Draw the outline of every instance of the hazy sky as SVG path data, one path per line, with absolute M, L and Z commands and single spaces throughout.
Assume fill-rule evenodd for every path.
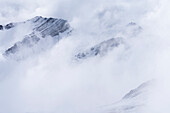
M 141 15 L 146 13 L 155 9 L 155 7 L 159 6 L 158 2 L 157 2 L 150 0 L 145 0 L 141 1 L 131 0 L 125 1 L 127 0 L 84 0 L 86 1 L 78 0 L 30 0 L 1 0 L 0 3 L 1 8 L 0 15 L 1 15 L 0 22 L 16 21 L 19 20 L 31 18 L 38 15 L 49 16 L 62 18 L 70 20 L 74 19 L 72 18 L 81 17 L 86 18 L 95 15 L 93 14 L 102 11 L 106 11 L 112 8 L 118 8 L 116 9 L 126 10 L 127 14 L 126 13 L 126 18 L 136 19 L 136 15 L 141 16 Z

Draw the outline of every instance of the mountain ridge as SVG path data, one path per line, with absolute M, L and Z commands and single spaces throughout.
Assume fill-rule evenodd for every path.
M 16 55 L 21 53 L 19 53 L 23 48 L 27 48 L 28 49 L 33 47 L 39 43 L 39 41 L 43 39 L 44 38 L 52 37 L 56 40 L 56 44 L 62 37 L 59 35 L 65 32 L 67 34 L 69 34 L 71 32 L 71 28 L 67 21 L 62 19 L 50 18 L 45 18 L 41 16 L 37 16 L 33 18 L 23 22 L 15 23 L 10 23 L 4 26 L 3 26 L 2 30 L 7 30 L 12 29 L 16 27 L 21 25 L 22 24 L 31 23 L 33 27 L 31 33 L 27 35 L 25 35 L 21 41 L 17 42 L 12 46 L 7 49 L 3 54 L 3 56 L 7 57 L 12 56 L 17 56 L 14 58 L 18 59 L 22 59 L 22 55 L 18 56 Z M 26 57 L 28 56 L 23 56 Z

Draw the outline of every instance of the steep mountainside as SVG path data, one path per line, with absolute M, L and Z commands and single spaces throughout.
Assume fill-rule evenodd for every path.
M 59 41 L 62 38 L 60 34 L 65 33 L 65 34 L 69 34 L 71 30 L 69 25 L 66 20 L 53 18 L 44 18 L 40 16 L 38 16 L 34 18 L 26 21 L 25 22 L 15 23 L 10 23 L 4 26 L 2 26 L 1 24 L 0 29 L 6 31 L 4 30 L 14 29 L 19 26 L 23 24 L 31 24 L 32 29 L 32 33 L 28 34 L 30 35 L 25 35 L 21 41 L 17 42 L 11 47 L 6 50 L 3 55 L 6 57 L 15 57 L 15 59 L 21 59 L 28 56 L 28 54 L 32 54 L 28 52 L 29 53 L 24 55 L 19 53 L 22 53 L 19 51 L 26 51 L 23 49 L 26 49 L 28 51 L 34 47 L 36 45 L 44 38 L 54 37 L 53 38 L 55 42 L 55 43 Z
M 154 80 L 150 80 L 152 81 L 148 81 L 142 84 L 138 87 L 137 88 L 132 90 L 128 93 L 119 101 L 111 105 L 107 105 L 109 106 L 105 107 L 105 110 L 104 111 L 108 113 L 137 113 L 135 112 L 139 113 L 142 113 L 143 108 L 144 108 L 148 105 L 146 104 L 148 100 L 147 97 L 148 96 L 150 95 L 154 86 L 155 82 Z
M 122 44 L 124 44 L 124 40 L 128 38 L 131 38 L 136 36 L 142 31 L 142 27 L 138 26 L 136 23 L 132 22 L 131 22 L 125 26 L 124 29 L 121 30 L 120 33 L 121 34 L 123 35 L 121 37 L 117 37 L 109 39 L 98 44 L 97 44 L 89 49 L 84 51 L 85 52 L 81 52 L 74 56 L 76 57 L 76 58 L 80 60 L 81 59 L 85 59 L 91 57 L 97 56 L 98 55 L 102 56 L 106 54 L 108 52 L 112 50 Z
M 0 25 L 0 31 L 3 35 L 3 32 L 7 32 L 11 30 L 12 31 L 7 38 L 12 39 L 13 32 L 15 32 L 18 30 L 21 31 L 25 29 L 24 25 L 25 26 L 32 30 L 29 31 L 25 30 L 27 32 L 22 34 L 20 39 L 19 37 L 17 41 L 14 40 L 12 43 L 12 47 L 9 43 L 9 47 L 5 49 L 6 50 L 2 53 L 5 58 L 9 59 L 13 59 L 17 61 L 22 60 L 26 58 L 31 57 L 35 54 L 48 50 L 51 48 L 58 42 L 63 38 L 67 37 L 71 33 L 72 29 L 68 22 L 66 20 L 54 18 L 46 18 L 39 16 L 38 16 L 23 22 L 10 23 L 6 25 Z M 76 60 L 77 61 L 97 56 L 103 56 L 107 54 L 108 52 L 113 50 L 121 45 L 126 45 L 126 41 L 135 37 L 142 31 L 142 27 L 138 26 L 136 23 L 132 22 L 131 23 L 123 25 L 123 28 L 117 33 L 121 35 L 115 35 L 115 37 L 107 40 L 103 40 L 99 43 L 93 46 L 86 50 L 81 50 L 75 54 L 71 54 L 70 56 L 73 56 Z M 99 112 L 101 113 L 142 113 L 141 110 L 145 105 L 147 100 L 146 98 L 149 94 L 152 88 L 154 81 L 149 81 L 144 83 L 135 89 L 132 90 L 128 93 L 119 101 L 115 103 L 110 105 L 106 105 L 106 107 Z M 59 73 L 55 72 L 54 75 L 58 74 Z M 80 71 L 82 75 L 82 70 L 80 70 Z M 63 76 L 62 72 L 60 76 Z M 63 70 L 66 71 L 65 67 Z M 105 79 L 105 73 L 104 75 L 103 79 L 104 77 Z M 87 81 L 91 79 L 90 77 Z M 43 63 L 44 65 L 44 61 L 43 59 Z M 56 69 L 58 68 L 54 68 L 54 70 Z M 30 83 L 32 84 L 32 80 Z M 74 50 L 77 49 L 76 47 Z M 65 52 L 65 49 L 64 51 L 61 52 Z M 8 43 L 8 41 L 5 42 Z M 63 65 L 63 63 L 60 64 Z M 21 35 L 16 35 L 19 36 Z
M 81 53 L 78 53 L 76 56 L 76 58 L 81 59 L 85 59 L 86 58 L 95 56 L 99 55 L 103 55 L 107 53 L 108 51 L 114 49 L 112 48 L 118 47 L 122 42 L 123 44 L 123 39 L 121 38 L 114 38 L 110 39 L 106 41 L 104 41 L 99 44 L 98 44 L 86 51 Z

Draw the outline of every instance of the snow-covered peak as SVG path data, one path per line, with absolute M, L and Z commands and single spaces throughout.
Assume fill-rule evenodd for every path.
M 36 49 L 39 48 L 43 49 L 43 50 L 47 48 L 45 47 L 50 45 L 45 45 L 39 44 L 44 41 L 46 41 L 43 43 L 49 43 L 47 42 L 53 40 L 53 44 L 59 41 L 63 37 L 59 34 L 65 34 L 66 37 L 71 31 L 71 30 L 70 26 L 66 20 L 54 18 L 46 18 L 39 16 L 37 16 L 29 20 L 23 22 L 13 23 L 8 24 L 4 26 L 0 26 L 3 32 L 10 29 L 15 29 L 15 27 L 18 27 L 24 25 L 28 26 L 27 25 L 31 26 L 31 30 L 32 29 L 30 34 L 25 34 L 25 36 L 19 41 L 14 43 L 13 46 L 12 46 L 7 49 L 6 50 L 3 55 L 6 57 L 8 57 L 16 59 L 16 60 L 28 57 L 31 54 L 35 52 L 35 51 L 40 52 L 40 50 L 34 50 L 36 45 Z M 23 52 L 26 51 L 28 52 Z M 49 39 L 46 39 L 47 38 Z M 41 47 L 38 47 L 39 46 Z
M 88 50 L 87 50 L 84 52 L 78 53 L 75 57 L 79 59 L 84 59 L 89 57 L 98 56 L 96 55 L 101 55 L 101 56 L 106 54 L 109 50 L 111 50 L 116 47 L 118 47 L 122 42 L 123 44 L 123 39 L 121 38 L 111 38 L 111 39 L 104 41 L 98 44 L 93 47 L 92 47 Z
M 124 28 L 120 30 L 117 34 L 115 38 L 111 38 L 107 40 L 105 40 L 95 45 L 89 49 L 86 50 L 82 52 L 80 52 L 75 55 L 76 59 L 80 60 L 81 59 L 85 59 L 90 57 L 99 56 L 97 55 L 102 56 L 106 54 L 110 51 L 122 44 L 125 44 L 126 40 L 128 40 L 130 38 L 134 38 L 138 35 L 139 35 L 142 30 L 142 27 L 138 25 L 134 22 L 131 22 L 129 23 L 123 27 Z

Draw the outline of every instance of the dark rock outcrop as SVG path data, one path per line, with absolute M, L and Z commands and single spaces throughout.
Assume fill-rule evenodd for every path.
M 108 40 L 100 43 L 101 44 L 98 44 L 95 46 L 84 52 L 80 53 L 79 53 L 76 55 L 74 56 L 79 59 L 84 59 L 90 57 L 99 55 L 103 55 L 107 53 L 107 51 L 111 50 L 116 47 L 117 47 L 123 42 L 122 38 L 112 38 Z
M 113 48 L 117 47 L 124 42 L 125 39 L 130 38 L 136 37 L 142 30 L 142 27 L 141 27 L 135 23 L 133 22 L 129 22 L 131 23 L 128 23 L 120 33 L 121 34 L 123 35 L 120 37 L 114 38 L 112 38 L 108 40 L 102 42 L 91 48 L 90 49 L 83 52 L 81 52 L 75 55 L 76 59 L 84 59 L 86 58 L 95 56 L 100 55 L 100 56 L 105 55 L 108 51 L 113 49 Z M 122 37 L 123 36 L 128 36 L 126 37 Z
M 1 24 L 0 26 L 0 30 L 3 30 L 3 26 Z
M 69 34 L 71 31 L 70 26 L 66 20 L 53 18 L 44 18 L 40 16 L 38 16 L 34 18 L 26 21 L 24 22 L 22 22 L 22 24 L 29 22 L 34 26 L 32 32 L 32 33 L 22 38 L 24 39 L 20 41 L 15 43 L 14 45 L 5 51 L 3 55 L 7 57 L 10 56 L 17 54 L 18 52 L 24 48 L 30 48 L 36 45 L 40 40 L 49 36 L 54 37 L 55 39 L 59 41 L 62 38 L 59 35 L 62 33 L 66 32 L 66 34 Z M 5 29 L 8 29 L 13 28 L 20 25 L 21 23 L 13 23 L 15 24 L 11 23 L 5 26 Z
M 8 23 L 10 24 L 5 25 L 5 29 L 7 29 L 7 30 L 11 28 L 15 27 L 13 23 Z

